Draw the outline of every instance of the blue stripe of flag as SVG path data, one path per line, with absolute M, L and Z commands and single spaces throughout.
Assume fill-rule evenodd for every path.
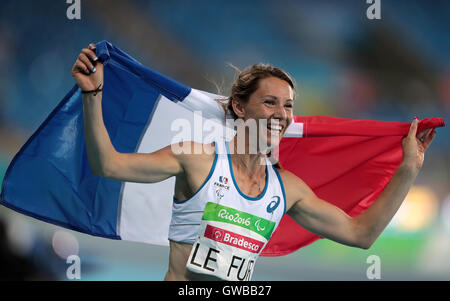
M 82 98 L 78 86 L 74 86 L 47 118 L 16 155 L 8 168 L 3 181 L 0 204 L 22 213 L 44 221 L 88 234 L 110 238 L 119 239 L 117 225 L 120 207 L 120 197 L 122 182 L 92 175 L 85 150 Z M 97 46 L 96 54 L 105 65 L 105 79 L 102 104 L 104 121 L 112 142 L 119 152 L 135 152 L 160 94 L 174 101 L 182 101 L 190 92 L 190 88 L 147 68 L 125 53 L 108 42 L 102 41 Z

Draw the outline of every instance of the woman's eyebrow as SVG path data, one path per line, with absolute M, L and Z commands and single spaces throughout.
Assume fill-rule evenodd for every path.
M 265 98 L 271 98 L 277 100 L 278 100 L 278 97 L 271 95 L 266 95 L 262 97 Z M 289 102 L 287 101 L 293 101 L 293 99 L 290 99 L 290 98 L 285 101 Z

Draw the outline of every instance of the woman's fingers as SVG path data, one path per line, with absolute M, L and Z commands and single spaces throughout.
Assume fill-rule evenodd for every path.
M 91 62 L 86 54 L 82 52 L 79 56 L 78 59 L 80 61 L 92 72 L 95 72 L 95 68 L 92 62 Z
M 78 85 L 82 91 L 88 91 L 96 88 L 101 81 L 103 76 L 103 66 L 96 56 L 95 51 L 96 49 L 95 44 L 91 44 L 86 48 L 82 49 L 76 60 L 72 69 L 72 75 L 75 79 Z
M 82 53 L 84 53 L 92 62 L 96 62 L 98 59 L 98 58 L 93 50 L 87 48 L 83 48 L 85 49 L 82 49 Z
M 418 125 L 418 120 L 416 119 L 414 119 L 411 124 L 410 127 L 409 131 L 408 136 L 411 140 L 412 137 L 416 137 L 416 136 Z
M 76 69 L 83 72 L 88 75 L 96 70 L 95 67 L 95 63 L 98 59 L 98 58 L 95 53 L 96 48 L 95 44 L 91 43 L 92 44 L 89 44 L 88 48 L 83 48 L 80 53 L 78 57 L 77 61 L 75 65 Z
M 436 133 L 433 128 L 428 128 L 430 129 L 423 130 L 419 133 L 417 133 L 418 123 L 419 123 L 418 119 L 415 118 L 412 123 L 409 131 L 408 136 L 413 135 L 417 138 L 424 147 L 426 150 L 433 140 Z
M 433 140 L 436 134 L 436 131 L 434 129 L 430 129 L 430 130 L 427 135 L 424 139 L 423 144 L 426 150 L 429 147 Z
M 428 130 L 422 130 L 419 134 L 418 132 L 417 137 L 422 143 L 423 141 L 428 134 L 430 133 L 431 129 L 426 129 Z
M 89 75 L 90 73 L 89 69 L 88 68 L 82 61 L 78 60 L 75 62 L 74 69 L 79 72 L 83 72 L 84 74 Z

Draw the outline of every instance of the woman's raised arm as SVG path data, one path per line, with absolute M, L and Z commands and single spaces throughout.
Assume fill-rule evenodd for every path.
M 123 181 L 138 182 L 144 182 L 148 183 L 161 181 L 182 172 L 182 167 L 178 158 L 172 151 L 170 145 L 164 148 L 151 154 L 121 153 L 117 152 L 112 144 L 103 120 L 102 109 L 102 91 L 97 92 L 83 93 L 84 128 L 87 154 L 89 162 L 92 172 L 96 175 Z M 72 70 L 72 74 L 81 90 L 85 92 L 95 90 L 102 87 L 103 83 L 103 64 L 99 63 L 95 51 L 95 45 L 90 43 L 89 47 L 82 50 L 75 63 Z
M 339 208 L 318 198 L 312 190 L 302 181 L 294 175 L 286 172 L 281 173 L 287 187 L 286 191 L 288 200 L 289 208 L 288 214 L 299 224 L 310 231 L 316 234 L 346 245 L 358 247 L 366 249 L 370 247 L 389 223 L 401 205 L 421 168 L 423 163 L 425 151 L 430 145 L 435 135 L 433 130 L 429 129 L 417 134 L 418 121 L 414 120 L 410 128 L 409 135 L 402 139 L 403 161 L 394 174 L 390 181 L 374 203 L 365 211 L 357 217 L 352 218 Z

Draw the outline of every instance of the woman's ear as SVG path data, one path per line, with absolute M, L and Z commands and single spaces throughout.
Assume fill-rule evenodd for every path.
M 240 99 L 236 98 L 233 98 L 232 101 L 232 106 L 233 110 L 237 116 L 239 118 L 243 118 L 245 115 L 245 106 L 244 108 L 243 103 Z

